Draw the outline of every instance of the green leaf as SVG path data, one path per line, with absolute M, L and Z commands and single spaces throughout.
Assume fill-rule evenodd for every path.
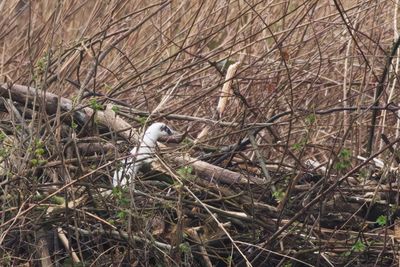
M 189 253 L 191 251 L 190 246 L 186 241 L 185 243 L 181 243 L 179 246 L 179 250 L 184 253 Z
M 117 217 L 120 219 L 125 219 L 127 215 L 127 212 L 123 210 L 117 212 Z
M 77 123 L 76 125 L 76 123 L 72 121 L 71 124 L 71 128 L 73 129 L 77 129 L 78 125 Z
M 119 206 L 123 206 L 125 207 L 129 205 L 129 199 L 126 197 L 122 197 L 118 199 L 118 204 Z
M 305 118 L 306 125 L 307 123 L 307 125 L 311 125 L 316 121 L 316 117 L 315 114 L 311 114 L 309 115 Z
M 5 133 L 1 131 L 0 134 L 0 142 L 3 142 L 4 141 L 6 137 Z
M 121 198 L 123 193 L 123 190 L 122 192 L 121 187 L 117 186 L 113 188 L 112 191 L 112 195 L 117 198 Z
M 285 192 L 281 189 L 277 189 L 279 190 L 274 191 L 272 194 L 275 199 L 277 202 L 281 202 L 284 198 L 285 196 Z
M 57 196 L 52 196 L 50 200 L 53 203 L 60 205 L 64 205 L 65 203 L 65 199 L 63 197 Z
M 350 167 L 351 167 L 351 151 L 348 149 L 345 148 L 341 150 L 338 155 L 338 161 L 334 166 L 335 169 L 339 171 L 342 170 L 346 169 Z
M 96 111 L 99 110 L 103 109 L 103 106 L 99 103 L 98 103 L 96 99 L 91 99 L 89 102 L 91 108 Z
M 178 174 L 183 178 L 190 178 L 192 177 L 193 167 L 191 166 L 186 166 L 179 168 L 177 171 Z
M 362 241 L 358 240 L 352 247 L 352 250 L 355 252 L 364 252 L 366 248 L 366 246 Z
M 43 143 L 40 139 L 36 139 L 35 141 L 35 145 L 37 148 L 41 148 L 45 145 Z
M 376 223 L 381 226 L 385 226 L 387 223 L 387 217 L 384 215 L 379 216 L 376 220 Z
M 36 63 L 37 73 L 40 74 L 44 72 L 46 68 L 48 60 L 47 59 L 47 55 L 42 56 L 44 57 L 39 58 L 37 62 Z
M 346 160 L 350 160 L 351 158 L 351 151 L 348 149 L 345 148 L 341 150 L 339 154 L 339 158 Z
M 119 107 L 114 105 L 111 109 L 113 110 L 111 111 L 114 111 L 116 113 L 120 111 L 120 108 Z
M 8 150 L 4 148 L 1 148 L 0 151 L 0 157 L 6 157 L 8 154 Z
M 45 154 L 45 149 L 41 148 L 37 148 L 34 153 L 36 154 L 34 155 L 40 156 Z
M 39 159 L 38 161 L 38 165 L 42 166 L 43 165 L 47 163 L 48 163 L 48 161 L 44 159 Z
M 144 126 L 147 120 L 147 117 L 145 116 L 139 116 L 138 119 L 137 119 L 140 125 Z
M 302 142 L 298 142 L 300 143 L 296 143 L 292 145 L 292 149 L 297 151 L 301 150 L 304 146 L 304 143 Z
M 189 138 L 185 137 L 182 142 L 184 145 L 189 146 L 193 145 L 192 139 L 191 141 Z
M 335 164 L 334 167 L 336 170 L 342 170 L 346 169 L 346 164 L 343 163 L 343 162 L 339 162 Z

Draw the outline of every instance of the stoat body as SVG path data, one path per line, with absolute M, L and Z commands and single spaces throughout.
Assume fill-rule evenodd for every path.
M 113 178 L 113 186 L 122 185 L 120 186 L 125 186 L 130 178 L 135 176 L 142 165 L 145 164 L 151 163 L 157 142 L 160 137 L 172 135 L 172 131 L 168 126 L 163 123 L 154 123 L 149 127 L 148 127 L 141 141 L 139 146 L 134 148 L 130 151 L 131 157 L 121 161 L 122 167 L 118 170 L 115 171 Z

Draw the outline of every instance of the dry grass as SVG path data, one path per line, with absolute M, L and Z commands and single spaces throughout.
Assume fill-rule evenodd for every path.
M 118 192 L 107 198 L 98 195 L 112 175 L 115 158 L 126 155 L 116 151 L 87 155 L 77 152 L 79 142 L 124 149 L 126 143 L 116 138 L 117 134 L 97 125 L 95 117 L 88 126 L 77 125 L 60 109 L 53 114 L 45 114 L 40 92 L 35 99 L 37 106 L 13 102 L 4 97 L 1 104 L 2 114 L 1 154 L 4 172 L 1 179 L 0 242 L 0 265 L 47 264 L 41 257 L 47 252 L 34 247 L 44 244 L 51 256 L 50 263 L 65 265 L 72 261 L 102 266 L 116 263 L 143 266 L 206 266 L 241 266 L 245 264 L 279 266 L 300 266 L 300 261 L 319 266 L 365 265 L 390 266 L 399 264 L 396 231 L 399 197 L 396 171 L 388 168 L 397 166 L 395 155 L 380 136 L 385 133 L 391 143 L 399 137 L 397 68 L 399 60 L 396 53 L 379 97 L 373 140 L 370 136 L 375 95 L 394 41 L 398 38 L 397 1 L 319 1 L 315 0 L 293 1 L 138 1 L 118 0 L 23 1 L 0 1 L 0 77 L 4 83 L 29 85 L 73 100 L 75 107 L 109 104 L 137 130 L 146 122 L 164 121 L 187 136 L 164 156 L 167 177 L 146 179 L 134 194 Z M 174 165 L 169 159 L 184 153 L 248 176 L 255 176 L 272 181 L 273 185 L 226 185 L 193 178 L 188 168 Z M 221 93 L 229 66 L 241 61 L 233 78 L 228 98 Z M 378 152 L 384 167 L 376 171 L 356 156 L 368 157 Z M 385 225 L 373 224 L 380 215 L 388 219 Z M 223 113 L 217 108 L 220 97 L 224 102 Z M 267 212 L 267 205 L 276 207 Z

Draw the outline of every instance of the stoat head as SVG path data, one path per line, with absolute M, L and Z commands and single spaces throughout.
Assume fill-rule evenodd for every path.
M 166 124 L 157 122 L 158 123 L 153 123 L 152 125 L 148 127 L 145 133 L 145 135 L 148 135 L 156 138 L 157 139 L 161 137 L 173 135 L 173 132 Z

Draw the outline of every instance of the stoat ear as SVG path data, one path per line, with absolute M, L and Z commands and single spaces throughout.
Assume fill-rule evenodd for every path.
M 162 132 L 168 135 L 172 135 L 172 131 L 168 126 L 164 125 L 162 125 L 160 129 L 161 131 Z

